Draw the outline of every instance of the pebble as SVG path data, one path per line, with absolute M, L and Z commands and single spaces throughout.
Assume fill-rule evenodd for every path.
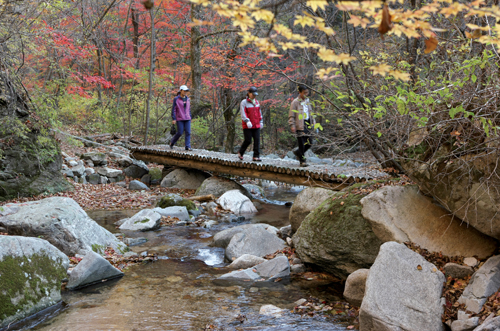
M 303 298 L 298 300 L 295 302 L 294 301 L 294 306 L 300 306 L 306 302 L 307 302 L 307 300 Z
M 255 293 L 259 291 L 259 288 L 255 287 L 251 287 L 249 290 L 250 293 Z
M 469 257 L 464 259 L 464 264 L 471 267 L 474 267 L 478 265 L 478 260 L 476 258 L 472 257 Z

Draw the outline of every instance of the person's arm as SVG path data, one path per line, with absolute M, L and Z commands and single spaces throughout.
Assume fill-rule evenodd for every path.
M 172 111 L 172 117 L 174 123 L 176 120 L 176 110 L 175 112 L 177 97 L 175 97 L 173 102 Z
M 240 105 L 240 110 L 242 121 L 246 123 L 246 124 L 250 129 L 252 126 L 250 120 L 247 115 L 246 112 L 246 100 L 243 100 Z
M 291 104 L 289 112 L 289 117 L 288 122 L 290 126 L 292 132 L 295 133 L 296 131 L 296 116 L 297 114 L 295 110 L 295 99 Z

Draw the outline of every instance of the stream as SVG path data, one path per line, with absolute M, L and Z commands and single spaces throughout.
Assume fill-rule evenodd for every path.
M 217 328 L 205 330 L 346 330 L 349 322 L 340 320 L 333 316 L 302 316 L 288 312 L 282 317 L 277 318 L 258 315 L 261 305 L 270 304 L 289 310 L 293 308 L 295 301 L 311 296 L 330 301 L 342 300 L 342 284 L 318 280 L 311 281 L 294 279 L 289 282 L 232 285 L 222 286 L 214 284 L 213 280 L 223 274 L 229 272 L 224 261 L 224 249 L 209 246 L 215 233 L 230 227 L 248 223 L 267 223 L 279 228 L 288 224 L 289 206 L 283 205 L 287 201 L 293 201 L 300 189 L 296 187 L 281 188 L 266 191 L 267 200 L 262 203 L 261 211 L 241 223 L 221 223 L 209 229 L 194 227 L 173 226 L 150 232 L 126 233 L 127 237 L 146 237 L 149 241 L 141 245 L 130 247 L 132 251 L 139 253 L 145 252 L 156 253 L 160 259 L 156 262 L 132 266 L 126 270 L 123 278 L 88 287 L 77 291 L 62 291 L 63 303 L 39 314 L 25 323 L 22 329 L 59 331 L 82 330 L 204 330 L 209 324 Z M 138 211 L 123 210 L 119 211 L 89 211 L 89 216 L 113 233 L 118 232 L 113 223 L 118 220 L 133 215 Z M 235 319 L 240 314 L 246 317 L 243 323 Z

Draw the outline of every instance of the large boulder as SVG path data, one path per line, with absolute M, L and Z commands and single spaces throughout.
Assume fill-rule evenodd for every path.
M 246 224 L 229 228 L 225 230 L 221 231 L 214 235 L 214 241 L 213 246 L 219 247 L 226 248 L 229 244 L 233 236 L 239 233 L 244 231 L 249 228 L 256 227 L 260 227 L 270 233 L 273 231 L 269 231 L 274 228 L 270 225 L 263 223 L 258 223 L 256 224 Z
M 496 316 L 492 313 L 480 326 L 473 330 L 476 331 L 496 331 L 500 330 L 500 316 Z
M 240 184 L 232 180 L 218 177 L 210 177 L 205 180 L 197 190 L 196 192 L 196 196 L 213 194 L 214 196 L 219 197 L 228 191 L 234 190 L 238 190 L 247 197 L 251 199 L 252 197 L 250 193 Z
M 114 178 L 118 177 L 123 174 L 123 171 L 118 169 L 114 169 L 106 167 L 102 167 L 97 169 L 97 173 L 103 176 L 110 178 Z
M 124 169 L 123 171 L 126 176 L 129 177 L 136 179 L 140 179 L 141 178 L 145 175 L 149 173 L 149 169 L 143 161 L 141 161 L 133 160 L 133 164 Z
M 158 229 L 161 225 L 161 215 L 155 211 L 151 209 L 146 209 L 137 213 L 133 216 L 121 224 L 119 228 L 120 230 L 139 231 L 147 231 L 154 230 Z
M 350 304 L 358 307 L 361 306 L 365 291 L 366 281 L 370 271 L 369 269 L 359 269 L 348 276 L 345 283 L 345 287 L 343 295 L 347 302 L 351 303 Z
M 412 147 L 411 153 L 415 154 L 415 160 L 409 160 L 402 164 L 409 175 L 419 186 L 423 192 L 436 198 L 446 209 L 451 211 L 455 216 L 487 235 L 500 239 L 500 193 L 496 188 L 500 186 L 500 170 L 498 166 L 498 155 L 497 148 L 482 153 L 465 155 L 457 158 L 452 156 L 456 154 L 449 149 L 452 144 L 444 145 L 432 153 L 418 153 L 428 149 L 426 141 L 418 146 Z M 486 146 L 487 144 L 479 145 L 478 149 Z
M 459 299 L 459 303 L 466 305 L 466 309 L 475 313 L 479 313 L 482 307 L 487 300 L 489 296 L 498 291 L 500 287 L 500 255 L 497 255 L 490 258 L 474 273 L 469 283 Z
M 263 227 L 257 226 L 249 227 L 240 232 L 235 234 L 231 239 L 225 253 L 226 257 L 230 262 L 240 257 L 245 254 L 249 254 L 260 257 L 263 257 L 269 254 L 275 253 L 276 251 L 284 249 L 286 246 L 285 242 L 276 236 L 267 231 Z
M 108 245 L 120 252 L 127 247 L 111 233 L 92 220 L 80 206 L 72 198 L 58 197 L 53 197 L 37 201 L 14 204 L 8 204 L 2 207 L 3 211 L 0 215 L 0 232 L 6 232 L 11 235 L 18 235 L 32 237 L 39 237 L 45 239 L 70 257 L 78 253 L 92 250 L 102 252 Z
M 13 236 L 0 236 L 0 329 L 18 320 L 22 319 L 57 303 L 61 300 L 61 281 L 66 278 L 69 261 L 68 257 L 44 239 Z
M 159 202 L 157 203 L 157 207 L 162 208 L 164 208 L 176 206 L 185 206 L 188 211 L 197 210 L 197 208 L 194 202 L 188 199 L 186 199 L 177 194 L 169 193 L 161 198 Z
M 360 329 L 364 331 L 392 331 L 396 330 L 415 331 L 441 331 L 445 329 L 441 319 L 443 309 L 442 290 L 445 277 L 434 265 L 428 262 L 420 255 L 412 251 L 402 244 L 389 242 L 382 245 L 377 258 L 370 270 L 366 283 L 366 288 L 360 311 Z
M 368 220 L 376 236 L 384 242 L 393 241 L 401 243 L 412 242 L 430 251 L 440 252 L 448 256 L 476 256 L 484 258 L 492 255 L 496 247 L 496 241 L 450 215 L 448 211 L 433 203 L 432 199 L 419 193 L 418 186 L 386 186 L 361 199 L 363 217 Z
M 333 194 L 332 199 L 327 199 L 318 207 L 308 215 L 292 238 L 296 252 L 304 262 L 318 265 L 322 269 L 333 274 L 339 278 L 346 279 L 348 275 L 361 268 L 370 268 L 378 254 L 379 248 L 383 242 L 373 232 L 369 222 L 362 216 L 360 201 L 365 195 L 347 194 L 343 191 Z
M 104 280 L 109 280 L 123 276 L 123 272 L 122 272 L 113 266 L 105 259 L 100 255 L 94 252 L 88 252 L 76 267 L 72 271 L 66 288 L 73 290 L 101 282 Z
M 194 169 L 175 169 L 166 176 L 165 176 L 161 182 L 161 187 L 175 188 L 184 189 L 193 189 L 195 190 L 199 188 L 205 179 L 209 177 L 207 173 Z
M 297 196 L 290 210 L 289 217 L 290 223 L 292 227 L 292 233 L 296 232 L 299 227 L 308 214 L 321 204 L 325 200 L 333 196 L 335 192 L 334 191 L 316 187 L 310 187 L 301 191 Z
M 136 180 L 131 180 L 129 184 L 129 190 L 144 190 L 148 191 L 150 190 L 148 186 L 140 181 Z
M 232 190 L 223 194 L 217 201 L 217 202 L 223 209 L 228 210 L 237 215 L 255 213 L 258 211 L 252 202 L 248 197 L 244 195 L 238 190 Z
M 28 108 L 26 98 L 16 93 L 16 85 L 0 72 L 0 201 L 14 198 L 37 195 L 44 193 L 50 194 L 64 191 L 73 190 L 73 186 L 61 175 L 62 161 L 61 152 L 56 138 L 51 132 L 45 123 L 41 122 L 36 115 L 32 114 Z

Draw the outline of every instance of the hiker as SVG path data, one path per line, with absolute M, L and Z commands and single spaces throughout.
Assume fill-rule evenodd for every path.
M 260 162 L 260 130 L 263 126 L 263 119 L 260 104 L 255 97 L 258 96 L 257 87 L 249 87 L 246 98 L 241 102 L 240 107 L 244 137 L 244 141 L 238 153 L 238 158 L 243 161 L 243 156 L 247 148 L 251 143 L 253 138 L 253 161 Z
M 310 129 L 314 127 L 315 121 L 312 115 L 313 110 L 308 98 L 307 98 L 309 90 L 306 86 L 299 85 L 298 90 L 299 94 L 297 98 L 292 101 L 289 113 L 289 120 L 288 122 L 291 128 L 291 132 L 296 135 L 298 143 L 298 150 L 295 154 L 299 160 L 301 168 L 309 166 L 306 162 L 305 154 L 308 149 L 311 148 L 312 142 L 310 134 Z
M 187 94 L 189 91 L 189 89 L 186 85 L 182 85 L 179 90 L 179 91 L 174 99 L 172 109 L 172 124 L 177 124 L 177 133 L 173 136 L 171 141 L 169 145 L 172 150 L 177 141 L 182 135 L 185 131 L 185 151 L 191 151 L 190 139 L 191 137 L 191 123 L 190 100 Z

